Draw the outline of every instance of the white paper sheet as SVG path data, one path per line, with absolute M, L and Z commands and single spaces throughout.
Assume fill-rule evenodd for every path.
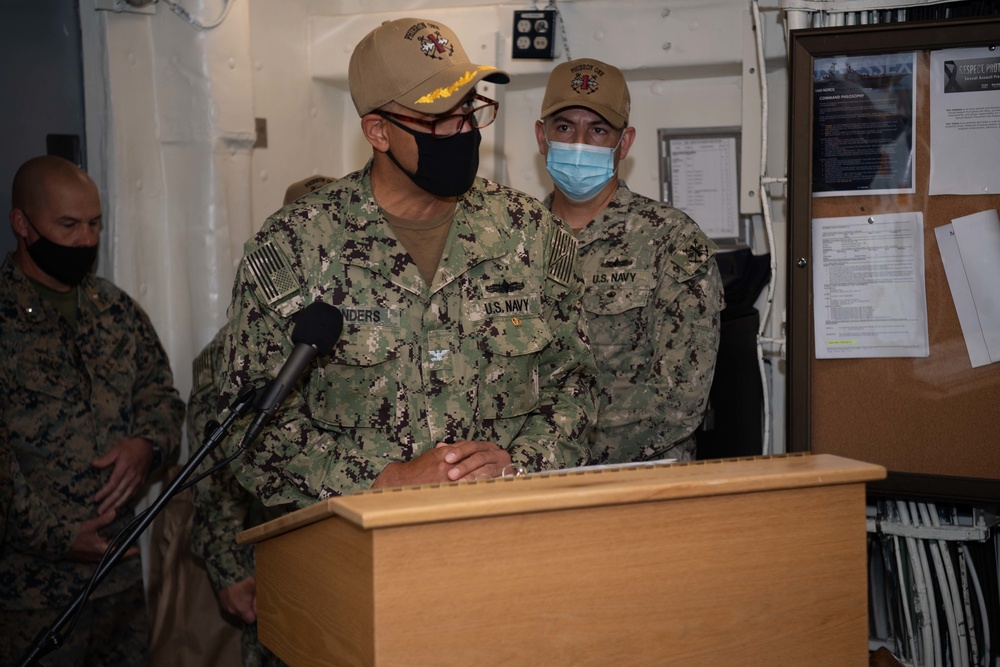
M 975 306 L 976 311 L 991 363 L 1000 362 L 1000 219 L 995 209 L 953 219 L 952 224 Z
M 676 462 L 677 458 L 664 458 L 648 461 L 628 462 L 622 463 L 591 465 L 541 471 L 528 473 L 528 476 L 540 476 L 555 475 L 569 473 L 602 471 L 646 467 L 654 467 L 660 465 L 664 465 Z
M 737 146 L 735 137 L 670 137 L 668 141 L 672 191 L 669 196 L 672 205 L 688 214 L 710 238 L 731 238 L 739 236 L 739 225 L 737 169 Z
M 919 211 L 866 217 L 819 218 L 812 221 L 814 328 L 817 359 L 889 357 L 925 357 L 929 355 L 922 224 L 922 215 Z
M 945 271 L 969 355 L 972 367 L 979 367 L 990 363 L 990 357 L 977 313 L 970 285 L 966 273 L 958 243 L 952 223 L 935 228 L 935 234 Z
M 1000 53 L 987 47 L 931 51 L 930 57 L 931 147 L 929 194 L 953 194 L 968 195 L 1000 192 L 1000 171 L 997 167 L 997 156 L 1000 152 Z

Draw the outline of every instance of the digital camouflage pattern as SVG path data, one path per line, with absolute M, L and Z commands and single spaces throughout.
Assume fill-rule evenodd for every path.
M 213 587 L 217 592 L 254 574 L 252 547 L 236 544 L 235 535 L 246 528 L 250 502 L 256 500 L 237 481 L 230 467 L 226 466 L 194 485 L 194 518 L 191 537 L 193 553 L 204 560 Z M 193 385 L 188 401 L 186 428 L 192 448 L 199 447 L 205 436 L 205 426 L 210 420 L 217 419 L 217 400 L 219 395 L 221 362 L 225 329 L 224 327 L 193 361 Z M 199 469 L 199 474 L 222 461 L 227 456 L 221 446 L 212 449 Z
M 0 433 L 0 544 L 2 544 L 6 529 L 10 509 L 14 496 L 14 470 L 15 462 L 8 442 L 8 438 L 5 431 Z
M 113 468 L 97 469 L 90 464 L 122 440 L 140 436 L 161 447 L 165 456 L 178 448 L 184 405 L 173 386 L 169 363 L 148 317 L 132 299 L 108 281 L 89 275 L 80 286 L 77 329 L 73 329 L 39 293 L 8 256 L 0 271 L 0 381 L 3 388 L 1 433 L 6 433 L 14 462 L 14 496 L 0 553 L 0 607 L 7 610 L 65 607 L 94 573 L 95 563 L 75 563 L 65 559 L 83 521 L 96 517 L 95 493 L 105 484 Z M 141 579 L 139 558 L 124 559 L 109 574 L 93 595 L 99 597 L 119 592 Z M 113 537 L 134 514 L 134 506 L 128 503 L 118 510 L 118 518 L 103 534 Z
M 236 533 L 272 518 L 277 514 L 266 515 L 264 506 L 237 481 L 231 467 L 224 466 L 194 486 L 194 516 L 191 537 L 191 551 L 204 561 L 213 590 L 219 591 L 255 574 L 253 548 L 249 545 L 241 545 L 236 542 Z M 199 448 L 205 437 L 205 429 L 210 420 L 219 419 L 216 406 L 225 367 L 222 354 L 226 331 L 224 326 L 194 360 L 192 390 L 188 400 L 186 427 L 192 448 Z M 243 624 L 241 642 L 244 667 L 259 667 L 284 664 L 258 642 L 255 624 Z M 218 446 L 211 450 L 200 468 L 199 473 L 221 462 L 226 456 L 224 450 Z
M 702 420 L 712 382 L 719 343 L 720 314 L 724 304 L 721 276 L 714 257 L 717 247 L 685 213 L 629 190 L 622 182 L 610 203 L 592 222 L 578 232 L 579 254 L 586 287 L 583 303 L 588 316 L 591 342 L 598 368 L 600 396 L 598 422 L 591 435 L 591 451 L 595 463 L 612 463 L 667 458 L 692 459 L 695 447 L 693 435 Z
M 91 597 L 84 606 L 71 632 L 66 635 L 58 648 L 44 657 L 39 664 L 49 667 L 75 667 L 95 665 L 111 667 L 148 667 L 150 660 L 148 642 L 149 632 L 143 583 L 139 580 L 128 586 L 124 591 L 111 595 Z M 0 611 L 0 664 L 5 666 L 19 664 L 29 649 L 35 645 L 39 636 L 56 622 L 63 612 L 61 608 Z
M 259 234 L 247 243 L 234 290 L 226 352 L 230 366 L 229 399 L 247 384 L 275 376 L 291 351 L 292 316 L 316 299 L 338 306 L 344 315 L 344 332 L 332 352 L 292 393 L 236 469 L 239 480 L 269 504 L 291 502 L 303 507 L 325 497 L 367 489 L 387 463 L 412 459 L 439 442 L 467 440 L 492 441 L 509 452 L 515 464 L 532 471 L 587 463 L 586 434 L 595 417 L 595 367 L 586 340 L 586 325 L 580 302 L 584 284 L 575 261 L 576 245 L 568 231 L 536 199 L 482 178 L 460 199 L 433 285 L 428 287 L 386 221 L 372 194 L 369 166 L 296 201 L 270 217 Z

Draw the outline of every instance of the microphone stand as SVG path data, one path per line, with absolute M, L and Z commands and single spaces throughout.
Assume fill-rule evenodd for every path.
M 121 533 L 112 540 L 111 545 L 115 550 L 100 563 L 87 586 L 77 596 L 58 619 L 44 632 L 36 638 L 34 646 L 18 665 L 22 667 L 33 665 L 44 656 L 61 646 L 66 635 L 60 633 L 69 620 L 79 611 L 90 595 L 136 541 L 141 534 L 197 468 L 212 449 L 216 447 L 228 433 L 229 428 L 236 420 L 242 418 L 253 406 L 259 390 L 254 387 L 248 387 L 239 394 L 229 409 L 229 413 L 221 425 L 216 422 L 215 429 L 207 435 L 201 446 L 191 457 L 156 500 L 141 514 L 141 518 L 120 543 L 118 539 Z M 245 448 L 251 440 L 245 438 L 240 447 Z M 122 532 L 129 530 L 127 525 Z

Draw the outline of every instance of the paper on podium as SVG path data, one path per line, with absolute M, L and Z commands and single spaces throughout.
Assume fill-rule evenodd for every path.
M 587 472 L 642 467 L 673 463 L 677 461 L 675 457 L 654 460 L 637 462 L 631 462 L 612 464 L 593 465 L 540 471 L 538 472 L 528 473 L 528 476 L 541 476 L 581 471 Z

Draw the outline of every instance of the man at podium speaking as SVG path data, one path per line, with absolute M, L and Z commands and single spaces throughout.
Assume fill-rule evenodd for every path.
M 493 123 L 500 104 L 475 91 L 478 82 L 507 83 L 510 76 L 494 67 L 471 63 L 453 30 L 435 21 L 409 18 L 386 22 L 361 39 L 349 62 L 349 89 L 374 155 L 365 167 L 279 210 L 246 245 L 234 291 L 225 355 L 230 364 L 227 402 L 246 385 L 274 376 L 293 348 L 290 337 L 294 315 L 316 300 L 338 306 L 344 318 L 343 334 L 330 355 L 308 371 L 234 469 L 240 482 L 268 504 L 308 505 L 323 498 L 370 488 L 448 482 L 586 464 L 586 433 L 594 420 L 596 372 L 581 305 L 583 285 L 572 235 L 537 199 L 477 176 L 481 129 Z M 237 432 L 227 444 L 233 449 L 241 439 Z

